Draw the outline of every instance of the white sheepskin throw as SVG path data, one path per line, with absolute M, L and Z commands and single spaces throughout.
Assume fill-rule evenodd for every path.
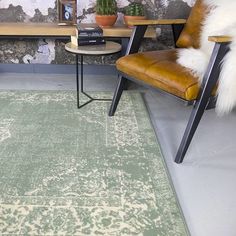
M 203 24 L 202 29 L 200 43 L 200 48 L 198 49 L 191 48 L 187 49 L 180 49 L 178 56 L 178 63 L 185 67 L 189 68 L 193 74 L 198 76 L 201 83 L 204 74 L 208 65 L 209 61 L 214 45 L 214 43 L 208 41 L 208 36 L 226 35 L 234 37 L 234 39 L 230 46 L 231 51 L 227 54 L 222 63 L 222 67 L 219 80 L 218 97 L 216 106 L 216 110 L 219 115 L 222 115 L 231 111 L 236 104 L 236 0 L 204 0 L 206 4 L 212 7 L 212 10 L 206 18 Z

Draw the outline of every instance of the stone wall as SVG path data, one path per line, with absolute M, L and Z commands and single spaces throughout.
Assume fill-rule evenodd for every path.
M 40 39 L 30 40 L 8 40 L 0 39 L 0 63 L 24 63 L 63 64 L 69 64 L 74 63 L 74 57 L 64 50 L 65 41 L 59 40 Z M 0 22 L 57 22 L 57 1 L 53 0 L 0 0 Z M 194 4 L 195 0 L 144 0 L 141 2 L 145 4 L 146 12 L 149 18 L 186 18 L 189 13 L 190 7 Z M 156 41 L 150 40 L 145 40 L 142 47 L 146 50 L 159 49 L 171 47 L 173 44 L 170 28 L 166 27 L 161 29 L 157 28 L 158 38 Z M 78 22 L 95 22 L 94 13 L 95 0 L 78 0 Z M 86 59 L 86 63 L 107 64 L 113 63 L 117 58 L 113 56 L 108 58 L 99 58 L 91 57 Z M 118 23 L 122 23 L 122 12 L 125 6 L 132 2 L 131 0 L 117 0 L 119 11 Z

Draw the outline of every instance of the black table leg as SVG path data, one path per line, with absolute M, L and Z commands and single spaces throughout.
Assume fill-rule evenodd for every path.
M 77 108 L 80 108 L 79 99 L 79 91 L 80 93 L 79 89 L 80 91 L 79 86 L 79 71 L 78 58 L 78 54 L 76 54 L 76 81 L 77 95 Z
M 80 55 L 80 81 L 81 85 L 79 87 L 79 67 L 78 54 L 76 54 L 76 78 L 77 96 L 77 108 L 79 109 L 88 104 L 92 102 L 93 101 L 112 101 L 112 99 L 104 99 L 94 98 L 92 97 L 84 91 L 84 83 L 83 79 L 84 75 L 83 60 L 83 55 Z M 89 98 L 89 100 L 83 104 L 81 106 L 79 100 L 80 99 L 80 95 L 79 94 L 81 90 L 81 93 L 85 95 L 85 96 Z

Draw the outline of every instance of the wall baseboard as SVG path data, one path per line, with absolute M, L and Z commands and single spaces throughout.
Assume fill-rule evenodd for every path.
M 76 72 L 76 66 L 74 65 L 67 65 L 47 64 L 0 64 L 0 73 L 26 73 L 57 74 L 75 74 Z M 111 74 L 115 74 L 117 73 L 116 69 L 114 65 L 84 65 L 84 74 L 107 75 Z

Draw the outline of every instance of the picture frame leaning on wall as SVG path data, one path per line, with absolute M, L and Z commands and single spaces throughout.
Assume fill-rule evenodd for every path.
M 58 7 L 58 25 L 70 25 L 77 24 L 77 0 L 59 0 L 57 1 Z

